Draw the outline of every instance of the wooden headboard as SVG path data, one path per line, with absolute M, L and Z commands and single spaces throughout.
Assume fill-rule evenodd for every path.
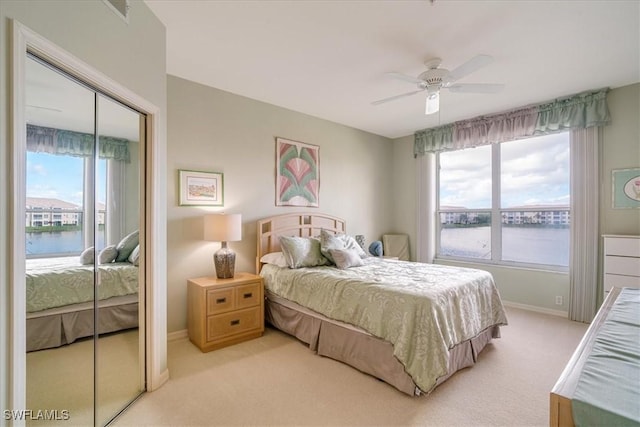
M 257 247 L 256 272 L 259 273 L 262 266 L 260 260 L 263 255 L 273 252 L 280 251 L 279 237 L 283 235 L 288 236 L 307 237 L 318 236 L 322 229 L 335 234 L 342 233 L 346 233 L 346 224 L 344 220 L 330 215 L 309 213 L 295 213 L 274 216 L 262 219 L 257 222 Z

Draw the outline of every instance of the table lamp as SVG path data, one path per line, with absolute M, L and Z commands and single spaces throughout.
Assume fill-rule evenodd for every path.
M 242 237 L 242 225 L 241 214 L 212 214 L 204 216 L 204 239 L 211 241 L 221 242 L 221 248 L 213 254 L 213 258 L 217 277 L 221 279 L 234 277 L 235 261 L 235 252 L 228 248 L 227 242 L 232 241 L 239 241 Z

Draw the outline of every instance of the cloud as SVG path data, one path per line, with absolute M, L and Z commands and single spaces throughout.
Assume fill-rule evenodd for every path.
M 562 133 L 509 142 L 501 144 L 501 206 L 506 207 L 538 204 L 569 205 L 569 133 Z M 450 206 L 463 206 L 469 208 L 491 208 L 491 145 L 476 148 L 440 154 L 440 204 Z
M 26 193 L 27 197 L 55 198 L 60 199 L 60 195 L 57 188 L 53 187 L 49 185 L 35 184 L 37 185 L 31 185 L 27 186 Z
M 448 152 L 440 154 L 440 206 L 453 206 L 473 208 L 491 208 L 491 149 L 489 145 L 473 149 Z
M 27 173 L 32 173 L 41 176 L 47 176 L 48 174 L 47 168 L 42 164 L 39 163 L 35 163 L 27 162 Z

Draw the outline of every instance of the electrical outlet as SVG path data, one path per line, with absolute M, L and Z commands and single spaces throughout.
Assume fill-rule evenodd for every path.
M 562 305 L 563 303 L 563 296 L 556 296 L 555 299 L 555 304 L 558 305 Z

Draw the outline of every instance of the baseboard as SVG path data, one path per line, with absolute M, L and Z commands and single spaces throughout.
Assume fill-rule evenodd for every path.
M 535 306 L 524 304 L 507 301 L 503 301 L 503 306 L 521 309 L 546 314 L 557 316 L 565 318 L 568 318 L 568 312 L 560 310 L 556 310 Z
M 188 338 L 188 330 L 186 329 L 182 329 L 184 330 L 175 331 L 167 334 L 167 342 L 176 341 L 184 338 Z

